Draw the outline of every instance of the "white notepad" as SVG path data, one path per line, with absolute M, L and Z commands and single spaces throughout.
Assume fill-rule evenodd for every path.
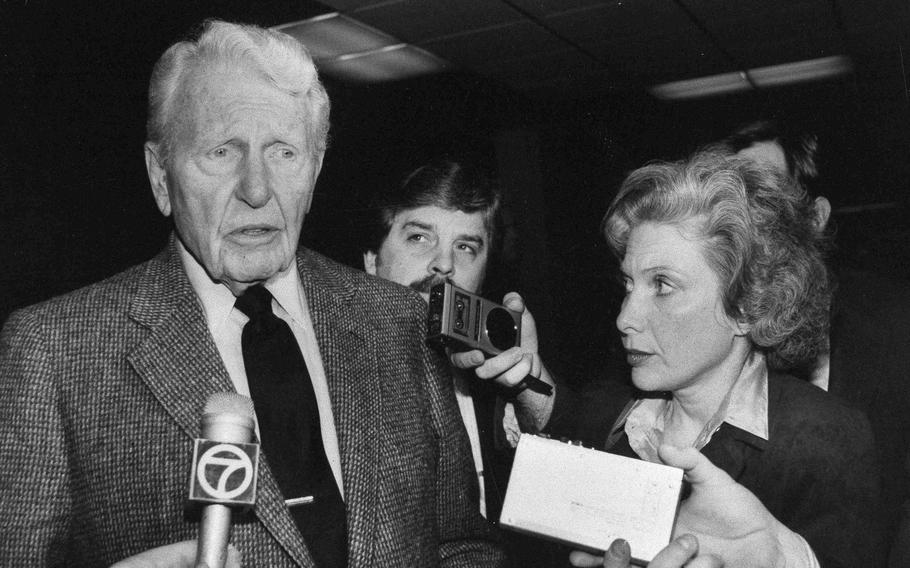
M 647 563 L 670 541 L 681 494 L 683 471 L 678 468 L 637 460 L 541 437 L 524 434 L 519 441 L 499 524 L 511 529 L 551 539 L 592 551 L 605 551 L 616 538 L 623 538 L 629 542 L 635 563 Z

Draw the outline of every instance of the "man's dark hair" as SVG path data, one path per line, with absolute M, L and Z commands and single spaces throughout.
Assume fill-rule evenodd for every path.
M 367 251 L 377 252 L 391 229 L 394 218 L 399 212 L 426 206 L 436 206 L 444 209 L 469 213 L 482 212 L 489 238 L 491 253 L 497 249 L 494 245 L 498 236 L 498 230 L 501 200 L 500 192 L 489 176 L 479 168 L 466 163 L 462 163 L 446 158 L 440 158 L 432 161 L 408 173 L 399 186 L 379 193 L 372 208 L 373 220 L 364 248 Z
M 762 120 L 743 125 L 722 141 L 732 153 L 736 153 L 755 144 L 763 142 L 773 142 L 778 144 L 781 148 L 785 157 L 789 173 L 805 188 L 810 191 L 819 174 L 818 169 L 818 141 L 816 135 L 794 131 L 777 120 Z

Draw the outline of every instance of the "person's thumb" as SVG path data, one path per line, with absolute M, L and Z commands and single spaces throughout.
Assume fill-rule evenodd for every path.
M 521 295 L 516 292 L 508 292 L 503 299 L 503 306 L 515 312 L 522 313 L 525 309 L 524 301 Z
M 698 466 L 700 457 L 706 459 L 699 451 L 691 447 L 681 448 L 667 444 L 662 444 L 658 449 L 659 456 L 664 464 L 680 468 L 688 472 Z
M 667 444 L 659 446 L 658 453 L 664 464 L 683 469 L 685 473 L 687 481 L 694 486 L 719 483 L 728 480 L 729 476 L 725 472 L 714 465 L 699 451 L 694 448 L 678 448 Z
M 233 545 L 229 544 L 227 557 L 226 564 L 225 568 L 242 568 L 242 556 L 239 550 L 236 549 Z
M 631 560 L 631 549 L 629 543 L 621 538 L 613 541 L 604 555 L 603 568 L 629 568 Z

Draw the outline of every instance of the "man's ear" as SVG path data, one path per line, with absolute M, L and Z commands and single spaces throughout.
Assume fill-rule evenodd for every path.
M 828 199 L 822 196 L 820 196 L 815 198 L 814 203 L 814 220 L 816 228 L 819 232 L 823 231 L 827 225 L 831 214 L 831 205 Z
M 317 152 L 317 154 L 314 158 L 315 161 L 312 174 L 313 178 L 308 196 L 306 196 L 305 213 L 308 214 L 311 208 L 313 196 L 315 192 L 315 185 L 322 168 L 325 151 L 323 150 Z
M 363 253 L 363 259 L 364 269 L 368 274 L 376 276 L 376 262 L 377 254 L 372 251 L 368 251 Z
M 148 176 L 155 200 L 160 212 L 165 216 L 171 215 L 171 205 L 167 187 L 167 174 L 159 154 L 159 148 L 151 143 L 146 143 L 144 147 L 145 159 Z

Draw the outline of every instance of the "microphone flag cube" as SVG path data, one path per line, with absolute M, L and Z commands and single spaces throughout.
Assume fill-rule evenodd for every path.
M 194 502 L 249 506 L 255 503 L 256 488 L 258 476 L 259 445 L 254 443 L 230 443 L 198 438 L 195 439 L 189 495 L 189 500 Z

